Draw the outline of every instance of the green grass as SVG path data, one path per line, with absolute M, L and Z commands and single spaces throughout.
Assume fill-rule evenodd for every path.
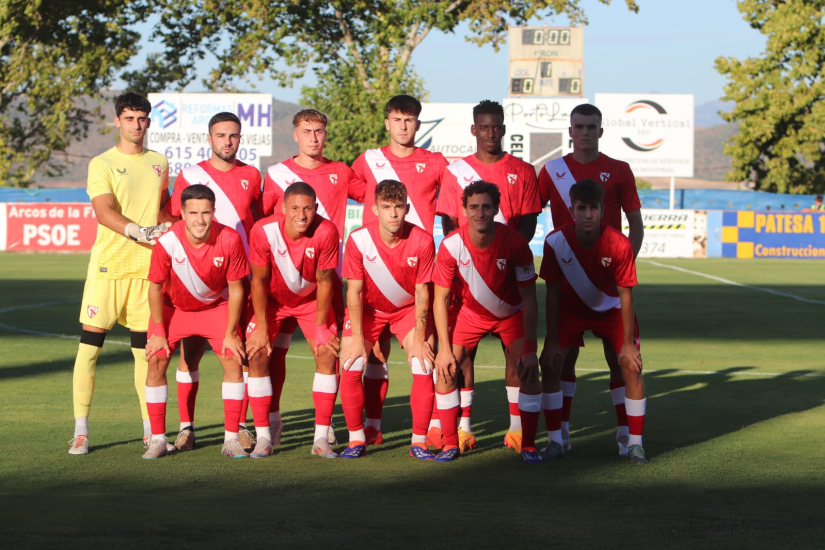
M 569 548 L 822 548 L 825 532 L 821 518 L 825 500 L 825 362 L 822 355 L 825 306 L 734 286 L 640 261 L 636 298 L 649 398 L 645 446 L 652 463 L 645 467 L 632 466 L 615 456 L 615 421 L 600 344 L 589 338 L 579 360 L 579 386 L 573 410 L 573 451 L 562 461 L 529 468 L 500 444 L 508 422 L 500 346 L 488 337 L 479 349 L 477 370 L 474 421 L 479 448 L 451 464 L 418 463 L 407 456 L 410 374 L 403 365 L 393 365 L 384 423 L 386 443 L 359 461 L 323 461 L 309 455 L 312 431 L 311 383 L 313 368 L 305 342 L 296 337 L 282 404 L 287 428 L 282 449 L 271 459 L 234 461 L 219 455 L 222 436 L 219 365 L 211 354 L 204 361 L 198 409 L 198 446 L 195 451 L 155 461 L 141 461 L 141 428 L 128 346 L 126 331 L 114 329 L 100 357 L 91 421 L 92 454 L 84 457 L 68 456 L 66 442 L 72 437 L 71 378 L 77 340 L 32 335 L 24 330 L 75 336 L 88 255 L 0 255 L 0 438 L 0 539 L 2 548 L 234 548 L 238 547 L 333 548 L 499 548 L 557 544 Z M 810 261 L 661 260 L 666 264 L 825 303 L 824 263 Z M 176 426 L 174 389 L 170 396 L 170 430 Z M 344 426 L 339 407 L 335 421 Z M 391 360 L 402 360 L 396 347 Z

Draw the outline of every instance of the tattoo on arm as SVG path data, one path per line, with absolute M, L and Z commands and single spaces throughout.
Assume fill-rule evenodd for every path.
M 426 326 L 429 314 L 429 310 L 426 308 L 424 308 L 421 313 L 419 317 L 419 322 L 420 322 L 422 326 Z
M 319 281 L 326 281 L 330 279 L 331 278 L 331 274 L 336 270 L 332 269 L 327 269 L 325 270 L 317 270 L 316 275 L 316 279 Z

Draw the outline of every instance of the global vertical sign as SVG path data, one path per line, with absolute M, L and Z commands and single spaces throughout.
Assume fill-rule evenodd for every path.
M 661 177 L 694 177 L 694 95 L 672 94 L 595 94 L 595 104 L 602 112 L 604 133 L 600 141 L 600 150 L 609 156 L 628 162 L 636 176 Z

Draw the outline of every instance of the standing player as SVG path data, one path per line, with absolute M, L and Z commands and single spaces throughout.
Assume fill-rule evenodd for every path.
M 509 385 L 521 386 L 518 371 L 519 361 L 530 373 L 536 369 L 536 332 L 537 310 L 535 287 L 536 274 L 528 242 L 516 231 L 505 225 L 496 222 L 500 197 L 498 187 L 492 183 L 477 181 L 467 186 L 462 193 L 463 211 L 468 223 L 443 240 L 439 248 L 433 280 L 434 284 L 434 318 L 439 341 L 439 349 L 435 367 L 437 372 L 436 397 L 445 445 L 435 460 L 448 461 L 455 459 L 460 452 L 456 413 L 460 403 L 455 369 L 486 334 L 492 333 L 501 339 L 505 349 L 506 369 L 505 377 Z M 534 393 L 524 399 L 524 411 L 533 411 L 533 415 L 519 415 L 532 423 L 532 432 L 535 432 L 540 406 L 540 394 L 532 388 Z M 449 309 L 451 288 L 457 274 L 463 305 L 450 319 Z M 526 461 L 538 461 L 535 449 L 526 437 L 522 449 L 530 456 L 524 456 Z M 532 433 L 529 425 L 524 428 L 527 434 Z
M 343 334 L 341 400 L 349 432 L 349 445 L 340 458 L 359 458 L 366 453 L 367 440 L 363 421 L 365 385 L 362 381 L 367 354 L 387 326 L 406 350 L 408 363 L 412 369 L 413 381 L 410 399 L 413 421 L 413 430 L 410 455 L 421 460 L 432 460 L 436 456 L 426 446 L 426 434 L 433 407 L 434 392 L 432 372 L 434 340 L 430 314 L 430 297 L 429 286 L 435 258 L 433 237 L 422 229 L 404 220 L 410 209 L 405 185 L 395 180 L 384 180 L 375 187 L 372 209 L 378 219 L 350 233 L 346 249 L 343 272 L 348 281 L 347 312 Z
M 144 138 L 150 124 L 151 105 L 145 97 L 128 92 L 116 98 L 114 124 L 119 132 L 119 144 L 90 161 L 87 190 L 98 222 L 97 237 L 92 248 L 80 315 L 82 331 L 73 374 L 73 401 L 75 421 L 74 438 L 70 441 L 69 455 L 83 455 L 89 452 L 88 418 L 94 389 L 96 363 L 108 331 L 118 322 L 131 330 L 131 346 L 135 364 L 135 383 L 144 421 L 144 445 L 148 445 L 151 429 L 144 394 L 145 382 L 148 365 L 145 357 L 146 335 L 149 319 L 147 296 L 149 286 L 148 275 L 153 244 L 166 227 L 157 224 L 167 219 L 160 206 L 168 200 L 168 166 L 165 156 L 143 147 Z
M 500 191 L 501 200 L 495 220 L 519 232 L 530 243 L 535 233 L 537 218 L 542 209 L 535 170 L 532 165 L 503 151 L 502 141 L 506 131 L 503 108 L 499 103 L 485 100 L 474 107 L 471 131 L 477 142 L 477 152 L 448 166 L 442 175 L 442 186 L 438 201 L 437 213 L 442 215 L 445 236 L 468 221 L 462 210 L 462 190 L 472 182 L 481 180 L 494 183 Z M 520 452 L 521 429 L 520 416 L 518 407 L 519 381 L 516 371 L 512 370 L 505 382 L 510 414 L 510 426 L 505 438 L 505 444 Z M 460 366 L 465 376 L 462 394 L 462 416 L 467 418 L 463 431 L 470 429 L 469 412 L 472 402 L 472 367 L 470 358 Z
M 326 126 L 328 121 L 326 115 L 314 109 L 304 109 L 293 117 L 293 137 L 300 147 L 298 155 L 270 167 L 266 172 L 263 200 L 264 215 L 279 211 L 287 188 L 294 182 L 305 182 L 314 189 L 317 199 L 317 213 L 334 224 L 342 240 L 344 233 L 347 199 L 352 199 L 360 203 L 364 201 L 364 184 L 345 163 L 329 160 L 323 156 L 327 135 Z M 280 396 L 286 376 L 285 358 L 296 326 L 292 321 L 288 321 L 281 326 L 281 332 L 275 341 L 270 366 L 274 388 L 273 410 L 270 417 L 278 439 L 283 427 L 280 410 Z M 338 325 L 342 326 L 344 311 L 343 284 L 340 277 L 340 264 L 335 273 L 333 304 Z M 339 257 L 342 261 L 343 242 L 339 242 Z M 335 444 L 334 431 L 329 433 L 330 443 Z
M 587 179 L 573 185 L 569 192 L 573 221 L 558 228 L 546 237 L 540 276 L 547 282 L 547 333 L 541 359 L 543 391 L 542 400 L 548 425 L 549 445 L 543 452 L 547 458 L 562 458 L 565 452 L 561 427 L 562 402 L 561 373 L 564 360 L 571 350 L 584 345 L 582 334 L 588 330 L 609 343 L 618 359 L 626 389 L 624 401 L 629 427 L 627 455 L 631 463 L 647 463 L 642 443 L 646 406 L 646 397 L 642 374 L 642 360 L 639 351 L 639 333 L 632 300 L 632 287 L 637 285 L 633 246 L 629 239 L 608 224 L 602 224 L 604 188 L 593 180 Z
M 588 104 L 580 104 L 571 111 L 569 134 L 573 144 L 573 152 L 563 157 L 549 161 L 540 172 L 539 181 L 542 204 L 550 203 L 554 227 L 560 227 L 571 220 L 569 190 L 574 183 L 586 179 L 592 179 L 600 183 L 605 189 L 603 223 L 621 231 L 621 210 L 625 212 L 629 225 L 629 236 L 635 258 L 641 248 L 644 235 L 644 228 L 634 176 L 628 164 L 608 157 L 599 151 L 599 140 L 603 134 L 602 115 L 598 107 Z M 624 403 L 625 387 L 622 375 L 622 370 L 609 340 L 603 340 L 604 355 L 610 370 L 610 390 L 617 416 L 618 428 L 616 437 L 620 455 L 627 456 L 628 426 Z M 579 351 L 575 346 L 567 356 L 562 374 L 562 387 L 564 392 L 562 431 L 565 449 L 570 450 L 569 424 L 570 412 L 576 388 L 575 366 Z
M 316 194 L 311 186 L 303 182 L 295 182 L 286 189 L 281 205 L 281 212 L 260 220 L 253 228 L 250 238 L 250 259 L 252 266 L 252 298 L 255 314 L 248 326 L 246 347 L 250 365 L 250 390 L 255 378 L 270 380 L 269 359 L 273 344 L 284 322 L 293 319 L 297 321 L 315 357 L 316 372 L 313 384 L 313 399 L 315 406 L 315 433 L 312 453 L 324 458 L 336 458 L 328 440 L 332 415 L 338 387 L 336 369 L 338 350 L 337 326 L 332 305 L 334 285 L 338 284 L 335 270 L 338 266 L 339 238 L 335 226 L 317 213 Z M 272 395 L 272 382 L 268 390 Z
M 375 190 L 379 182 L 386 180 L 402 181 L 407 190 L 407 200 L 410 210 L 404 219 L 433 235 L 437 195 L 443 170 L 449 164 L 441 153 L 431 152 L 415 146 L 415 135 L 420 126 L 419 116 L 423 107 L 418 100 L 408 95 L 396 95 L 388 101 L 385 108 L 385 127 L 391 136 L 389 145 L 381 148 L 368 150 L 358 157 L 352 167 L 356 175 L 366 183 L 366 190 L 362 224 L 366 225 L 377 220 L 372 208 L 375 204 Z M 369 355 L 364 374 L 364 389 L 366 414 L 365 431 L 367 444 L 379 444 L 383 442 L 381 423 L 384 402 L 388 389 L 388 368 L 387 363 L 390 351 L 391 336 L 386 330 Z
M 216 195 L 215 220 L 239 232 L 247 257 L 249 251 L 248 236 L 256 220 L 262 217 L 261 192 L 261 176 L 258 169 L 236 159 L 241 139 L 241 122 L 235 114 L 228 112 L 215 114 L 209 121 L 207 140 L 212 149 L 211 157 L 193 166 L 184 168 L 176 178 L 172 195 L 166 207 L 172 217 L 181 218 L 181 193 L 192 184 L 208 185 Z M 200 376 L 198 365 L 205 351 L 206 342 L 204 338 L 195 336 L 184 339 L 176 375 L 178 403 L 180 418 L 180 433 L 174 445 L 180 450 L 192 450 L 195 441 L 194 424 L 194 411 Z M 246 428 L 246 416 L 248 405 L 248 392 L 245 385 L 244 400 L 239 418 L 239 434 L 241 445 L 250 450 L 255 443 L 251 433 Z M 248 367 L 244 367 L 244 380 L 248 379 Z M 248 283 L 244 282 L 249 294 Z
M 145 392 L 152 426 L 152 439 L 143 459 L 161 458 L 167 454 L 166 429 L 166 407 L 168 396 L 166 373 L 172 353 L 180 341 L 192 335 L 208 339 L 224 370 L 223 393 L 225 420 L 225 440 L 221 454 L 235 458 L 248 457 L 238 440 L 238 417 L 243 398 L 243 381 L 241 361 L 245 354 L 239 330 L 239 324 L 246 296 L 243 282 L 250 271 L 241 237 L 237 231 L 214 221 L 216 195 L 208 186 L 196 184 L 187 187 L 180 195 L 180 204 L 183 220 L 173 224 L 171 230 L 160 237 L 152 255 L 149 295 L 151 314 L 146 355 L 150 360 Z M 253 456 L 267 456 L 268 439 L 261 435 L 259 442 L 263 449 L 257 449 Z M 268 419 L 268 402 L 262 411 L 264 419 Z

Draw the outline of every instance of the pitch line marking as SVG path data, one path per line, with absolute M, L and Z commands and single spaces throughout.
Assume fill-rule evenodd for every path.
M 649 260 L 639 260 L 646 263 L 660 267 L 666 268 L 693 275 L 702 277 L 720 282 L 737 287 L 759 291 L 808 303 L 820 305 L 825 305 L 825 301 L 814 300 L 791 294 L 777 291 L 766 288 L 740 283 L 719 277 L 707 274 Z

